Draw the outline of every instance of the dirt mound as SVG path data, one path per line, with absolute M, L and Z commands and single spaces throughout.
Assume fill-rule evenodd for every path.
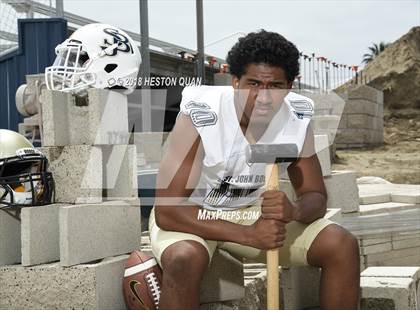
M 364 149 L 342 150 L 337 151 L 334 160 L 333 169 L 340 170 L 351 170 L 356 171 L 359 177 L 368 176 L 377 176 L 394 183 L 403 183 L 420 184 L 420 55 L 420 27 L 414 27 L 405 35 L 390 45 L 378 56 L 363 69 L 362 76 L 370 81 L 368 85 L 384 91 L 384 145 Z M 335 91 L 343 92 L 353 85 L 347 83 Z
M 384 91 L 384 104 L 386 108 L 393 109 L 404 109 L 409 108 L 416 109 L 420 108 L 420 27 L 413 27 L 409 32 L 390 45 L 363 69 L 362 75 L 369 81 L 368 85 Z
M 343 150 L 337 151 L 333 166 L 333 169 L 340 170 L 352 170 L 357 172 L 358 177 L 369 176 L 377 176 L 394 183 L 405 184 L 420 184 L 420 115 L 419 111 L 408 113 L 410 109 L 404 110 L 397 110 L 386 114 L 384 118 L 384 145 L 365 149 Z

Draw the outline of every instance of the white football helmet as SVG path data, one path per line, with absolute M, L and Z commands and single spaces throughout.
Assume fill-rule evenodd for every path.
M 123 88 L 125 94 L 131 93 L 136 88 L 136 80 L 141 61 L 141 56 L 138 48 L 133 40 L 125 32 L 118 28 L 107 24 L 94 23 L 82 27 L 77 30 L 67 39 L 55 48 L 57 56 L 52 66 L 46 68 L 45 73 L 46 84 L 48 89 L 75 93 L 81 95 L 86 94 L 86 90 L 90 87 L 95 88 Z

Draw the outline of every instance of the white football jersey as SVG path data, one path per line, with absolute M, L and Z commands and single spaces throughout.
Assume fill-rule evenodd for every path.
M 190 201 L 200 205 L 204 208 L 212 210 L 231 210 L 245 207 L 254 203 L 264 191 L 265 177 L 265 163 L 248 163 L 246 154 L 249 144 L 240 127 L 234 104 L 234 88 L 229 86 L 196 86 L 183 89 L 180 112 L 190 117 L 201 138 L 204 150 L 203 167 L 200 179 L 198 184 L 190 197 Z M 312 100 L 304 96 L 289 92 L 279 110 L 274 116 L 267 129 L 257 143 L 262 144 L 295 143 L 300 153 L 305 140 L 306 133 L 313 111 L 313 104 Z M 280 163 L 282 173 L 286 173 L 287 166 L 291 163 Z

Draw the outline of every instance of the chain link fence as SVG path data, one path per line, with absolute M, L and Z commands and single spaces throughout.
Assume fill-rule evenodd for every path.
M 18 31 L 17 20 L 23 18 L 44 18 L 49 16 L 47 16 L 33 11 L 33 7 L 40 4 L 49 8 L 50 10 L 55 8 L 55 0 L 38 0 L 34 1 L 22 0 L 0 0 L 0 53 L 13 48 L 17 47 L 18 43 Z

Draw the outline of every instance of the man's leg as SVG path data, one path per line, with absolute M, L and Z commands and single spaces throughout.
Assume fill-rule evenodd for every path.
M 198 242 L 191 240 L 183 240 L 175 243 L 167 247 L 163 252 L 161 258 L 163 273 L 161 293 L 159 309 L 164 310 L 194 310 L 199 309 L 199 301 L 200 283 L 209 263 L 209 254 L 205 247 Z
M 349 232 L 337 224 L 332 224 L 325 227 L 317 236 L 311 245 L 307 254 L 307 260 L 310 265 L 322 268 L 320 288 L 320 301 L 321 309 L 326 310 L 354 310 L 358 309 L 359 299 L 360 266 L 359 259 L 359 249 L 357 239 Z

